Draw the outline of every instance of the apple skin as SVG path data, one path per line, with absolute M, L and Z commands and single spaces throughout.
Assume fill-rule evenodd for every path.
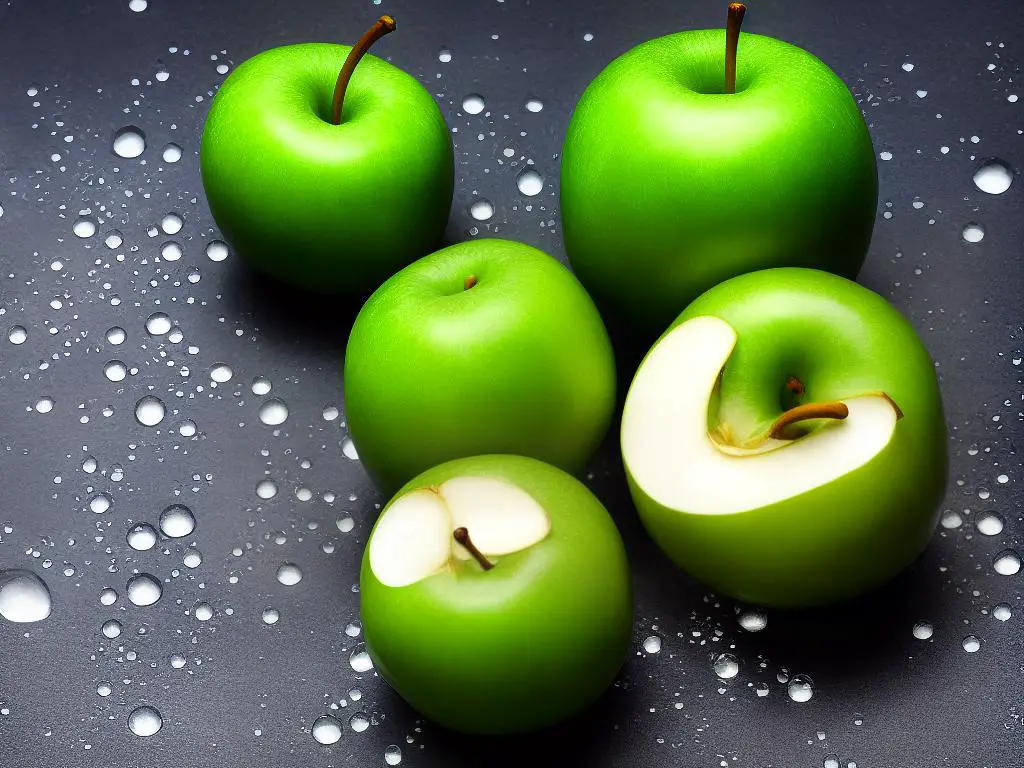
M 443 234 L 451 208 L 454 178 L 452 146 L 446 123 L 429 93 L 412 76 L 372 55 L 365 55 L 356 68 L 346 93 L 341 125 L 329 123 L 334 86 L 350 46 L 312 43 L 273 48 L 246 61 L 230 74 L 215 96 L 203 132 L 200 155 L 202 178 L 210 209 L 224 236 L 242 257 L 265 273 L 306 290 L 358 294 L 371 292 L 389 275 L 435 247 Z
M 561 165 L 561 201 L 566 250 L 575 273 L 594 296 L 643 330 L 661 331 L 691 300 L 714 285 L 738 274 L 770 267 L 797 266 L 820 268 L 854 279 L 862 265 L 871 237 L 877 202 L 877 170 L 871 140 L 860 111 L 847 87 L 825 64 L 804 50 L 773 38 L 744 33 L 739 38 L 736 94 L 724 94 L 724 30 L 681 32 L 645 42 L 614 60 L 585 90 L 570 121 Z
M 493 455 L 459 459 L 428 470 L 408 483 L 397 495 L 464 475 L 492 477 L 518 485 L 543 506 L 552 521 L 549 536 L 529 548 L 499 558 L 494 568 L 484 572 L 475 561 L 456 561 L 452 568 L 407 586 L 394 588 L 381 584 L 370 569 L 367 545 L 360 576 L 361 610 L 366 647 L 378 672 L 411 706 L 430 719 L 453 730 L 482 734 L 527 732 L 551 725 L 584 709 L 601 695 L 618 673 L 631 640 L 633 615 L 629 568 L 619 531 L 603 506 L 582 483 L 554 467 L 526 457 Z
M 688 307 L 668 330 L 693 317 L 711 315 L 727 321 L 738 334 L 737 344 L 722 376 L 718 399 L 719 417 L 745 434 L 761 433 L 781 411 L 780 398 L 786 379 L 793 374 L 805 384 L 804 402 L 827 401 L 881 390 L 888 394 L 904 413 L 888 445 L 866 464 L 831 483 L 773 505 L 734 514 L 691 514 L 663 507 L 638 488 L 626 464 L 627 476 L 634 502 L 650 535 L 677 565 L 718 592 L 755 604 L 789 607 L 813 606 L 849 598 L 886 582 L 912 562 L 926 546 L 934 530 L 947 482 L 947 434 L 941 398 L 933 363 L 910 323 L 882 297 L 848 280 L 818 270 L 779 268 L 742 275 L 711 289 Z
M 387 494 L 421 471 L 453 458 L 492 453 L 528 455 L 574 473 L 581 470 L 608 430 L 615 407 L 616 372 L 611 344 L 597 309 L 572 273 L 552 257 L 525 244 L 497 239 L 480 239 L 445 248 L 419 260 L 392 277 L 371 296 L 354 322 L 345 355 L 344 390 L 348 427 L 364 467 Z M 478 284 L 464 291 L 464 280 L 475 274 Z

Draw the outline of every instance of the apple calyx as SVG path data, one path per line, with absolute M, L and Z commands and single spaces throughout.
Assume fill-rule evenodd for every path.
M 396 23 L 394 18 L 388 15 L 384 15 L 379 18 L 359 39 L 351 49 L 343 65 L 336 82 L 333 98 L 331 122 L 335 125 L 340 125 L 345 93 L 355 68 L 363 56 L 378 39 L 396 30 Z
M 475 546 L 470 537 L 467 527 L 458 527 L 453 532 L 453 538 L 469 552 L 485 571 L 492 569 L 495 565 Z
M 736 87 L 736 62 L 738 42 L 742 23 L 747 6 L 740 2 L 731 2 L 728 6 L 727 16 L 726 37 L 725 82 L 725 93 L 734 95 Z
M 478 282 L 478 278 L 476 274 L 471 274 L 465 278 L 463 288 L 464 291 L 467 291 L 474 287 Z

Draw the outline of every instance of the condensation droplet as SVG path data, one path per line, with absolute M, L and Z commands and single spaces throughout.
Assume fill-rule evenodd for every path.
M 22 345 L 27 339 L 27 330 L 22 326 L 16 325 L 11 327 L 9 331 L 8 338 L 11 343 L 15 345 Z
M 737 620 L 741 628 L 749 632 L 759 632 L 765 629 L 767 625 L 767 614 L 760 610 L 748 609 L 742 611 L 738 616 Z
M 443 48 L 439 50 L 438 58 L 441 63 L 449 63 L 452 59 L 452 53 L 448 48 Z
M 488 200 L 484 198 L 479 198 L 470 205 L 469 211 L 472 218 L 478 221 L 485 221 L 491 218 L 494 213 L 494 208 L 492 203 Z
M 121 360 L 109 360 L 104 366 L 104 374 L 107 379 L 113 382 L 119 382 L 124 380 L 127 375 L 127 367 Z
M 271 382 L 265 377 L 257 377 L 252 381 L 251 389 L 254 394 L 261 396 L 268 394 L 271 390 L 272 386 Z
M 649 654 L 659 654 L 662 648 L 662 640 L 659 636 L 651 635 L 644 639 L 642 645 L 645 652 Z
M 0 570 L 0 616 L 13 623 L 33 623 L 48 618 L 52 609 L 52 600 L 48 587 L 42 579 L 30 571 L 21 569 Z
M 152 427 L 158 425 L 163 421 L 166 411 L 163 402 L 154 396 L 149 395 L 143 397 L 137 402 L 135 412 L 136 419 L 142 426 Z
M 272 498 L 277 495 L 278 490 L 276 485 L 273 480 L 267 478 L 258 483 L 255 490 L 257 496 L 262 499 L 267 500 Z
M 183 220 L 181 216 L 175 213 L 169 213 L 164 215 L 161 221 L 161 228 L 164 233 L 168 235 L 175 235 L 183 228 Z
M 521 194 L 528 196 L 534 196 L 540 193 L 544 186 L 544 180 L 540 173 L 531 168 L 527 168 L 518 175 L 516 181 L 517 187 Z
M 34 407 L 37 412 L 43 414 L 51 412 L 55 404 L 53 399 L 49 397 L 43 397 L 37 401 Z
M 324 715 L 316 719 L 312 726 L 311 730 L 314 740 L 320 744 L 327 745 L 333 744 L 339 741 L 342 735 L 342 725 L 337 719 L 329 715 Z
M 721 653 L 713 660 L 713 669 L 716 675 L 722 679 L 730 679 L 736 676 L 739 671 L 739 664 L 737 659 L 733 654 L 727 653 Z
M 259 418 L 262 423 L 269 426 L 277 426 L 284 423 L 288 417 L 288 408 L 282 400 L 275 398 L 266 401 L 260 408 L 259 413 Z
M 973 180 L 976 187 L 987 194 L 997 195 L 1006 192 L 1010 187 L 1013 181 L 1013 171 L 1004 161 L 996 159 L 991 159 L 982 164 L 974 173 Z
M 130 602 L 138 606 L 148 606 L 158 602 L 162 595 L 162 586 L 156 577 L 146 573 L 140 573 L 130 578 L 126 585 L 126 593 Z
M 182 257 L 183 253 L 181 245 L 174 241 L 170 241 L 163 244 L 161 248 L 161 257 L 164 261 L 171 262 L 176 262 Z
M 993 617 L 1000 621 L 1005 622 L 1011 618 L 1012 614 L 1011 606 L 1006 603 L 1001 603 L 993 606 L 992 613 Z
M 809 676 L 797 674 L 789 681 L 787 689 L 790 699 L 801 703 L 809 701 L 813 697 L 814 691 L 813 684 Z
M 163 723 L 162 718 L 158 710 L 150 706 L 141 706 L 134 709 L 130 714 L 128 720 L 128 726 L 132 733 L 141 737 L 147 737 L 152 736 L 161 730 Z
M 982 535 L 989 536 L 994 536 L 1000 534 L 1004 528 L 1004 520 L 1001 515 L 994 511 L 990 511 L 982 514 L 976 521 L 976 528 Z
M 981 642 L 979 638 L 973 635 L 968 635 L 963 640 L 962 645 L 965 652 L 972 653 L 977 652 L 981 646 Z
M 126 341 L 126 334 L 125 330 L 116 326 L 109 329 L 106 333 L 106 338 L 109 343 L 115 346 L 118 346 Z
M 994 570 L 1001 575 L 1008 576 L 1017 574 L 1021 568 L 1021 561 L 1020 557 L 1016 551 L 1011 549 L 1007 549 L 997 554 L 993 562 Z
M 226 363 L 216 363 L 211 369 L 210 376 L 213 381 L 219 383 L 225 383 L 231 380 L 233 376 L 233 371 Z
M 356 713 L 350 718 L 349 723 L 350 728 L 355 732 L 358 733 L 364 732 L 370 725 L 369 720 L 364 713 Z
M 92 237 L 96 232 L 97 227 L 95 221 L 88 217 L 82 216 L 77 219 L 73 226 L 73 233 L 78 237 L 83 239 Z
M 123 628 L 121 623 L 115 619 L 110 619 L 103 623 L 101 627 L 101 631 L 104 636 L 109 639 L 114 639 L 120 636 Z
M 349 661 L 351 668 L 356 672 L 361 674 L 370 671 L 373 667 L 373 663 L 368 653 L 362 647 L 358 647 L 351 652 Z
M 919 640 L 926 640 L 932 637 L 934 632 L 933 627 L 929 622 L 919 621 L 914 624 L 912 630 L 913 637 Z
M 136 126 L 130 125 L 119 129 L 114 134 L 112 146 L 114 154 L 125 159 L 132 159 L 140 156 L 146 148 L 145 133 Z
M 162 533 L 169 538 L 181 538 L 189 535 L 195 530 L 195 518 L 190 508 L 184 505 L 174 504 L 164 509 L 159 518 L 159 526 Z
M 525 103 L 525 110 L 532 113 L 538 113 L 542 111 L 544 106 L 542 101 L 537 98 L 529 98 Z
M 982 241 L 985 235 L 985 230 L 983 226 L 975 222 L 970 222 L 965 225 L 962 231 L 962 236 L 965 241 L 969 243 L 977 243 Z
M 145 551 L 150 549 L 157 543 L 157 534 L 153 526 L 147 523 L 141 523 L 136 525 L 129 530 L 126 538 L 129 546 L 138 551 Z
M 268 625 L 274 625 L 280 620 L 280 613 L 277 609 L 271 608 L 266 608 L 262 613 L 262 621 Z
M 386 746 L 384 757 L 385 765 L 392 766 L 399 765 L 402 761 L 402 752 L 399 746 L 394 744 Z
M 218 240 L 214 240 L 209 243 L 205 250 L 206 255 L 211 261 L 218 262 L 224 261 L 229 256 L 229 250 L 227 245 L 224 241 Z
M 484 111 L 485 107 L 485 101 L 482 95 L 475 93 L 467 94 L 463 99 L 462 104 L 463 111 L 470 115 L 477 115 Z
M 172 324 L 168 315 L 162 312 L 155 312 L 148 317 L 145 324 L 146 329 L 149 334 L 155 336 L 159 336 L 167 334 L 172 329 Z
M 183 557 L 183 564 L 190 569 L 194 569 L 200 566 L 202 562 L 202 554 L 197 549 L 191 548 L 186 551 Z
M 183 153 L 182 149 L 178 144 L 170 143 L 163 148 L 162 155 L 163 162 L 172 163 L 177 163 L 181 158 Z
M 346 436 L 342 441 L 341 446 L 343 454 L 349 459 L 355 461 L 359 461 L 359 455 L 355 445 L 351 438 Z
M 212 606 L 208 603 L 204 601 L 199 601 L 193 607 L 192 612 L 194 617 L 199 621 L 208 621 L 213 617 L 214 611 Z
M 276 574 L 277 580 L 282 584 L 288 586 L 293 586 L 299 583 L 303 577 L 301 570 L 298 566 L 290 562 L 285 562 L 278 567 Z
M 112 501 L 110 497 L 103 493 L 99 493 L 90 498 L 89 505 L 90 510 L 97 514 L 102 514 L 108 511 L 112 505 Z

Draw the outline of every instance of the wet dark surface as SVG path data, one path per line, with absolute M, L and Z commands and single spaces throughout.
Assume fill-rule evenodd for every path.
M 465 739 L 420 721 L 372 671 L 358 673 L 357 595 L 358 563 L 380 499 L 357 462 L 345 456 L 340 366 L 355 303 L 302 296 L 249 274 L 234 253 L 216 263 L 204 251 L 218 236 L 202 196 L 196 151 L 221 63 L 231 66 L 272 45 L 311 40 L 352 41 L 383 11 L 401 25 L 378 49 L 434 92 L 454 132 L 457 183 L 449 240 L 491 235 L 523 240 L 564 258 L 557 206 L 559 148 L 573 103 L 609 59 L 647 38 L 679 29 L 721 25 L 725 10 L 712 3 L 371 2 L 151 2 L 136 13 L 125 0 L 97 3 L 14 0 L 0 4 L 0 569 L 29 568 L 49 585 L 53 613 L 39 624 L 0 623 L 0 766 L 375 766 L 400 748 L 402 766 L 523 765 L 824 766 L 972 766 L 1016 766 L 1024 739 L 1024 645 L 1021 576 L 997 574 L 992 562 L 1003 550 L 1022 547 L 1019 441 L 1021 434 L 1021 181 L 999 196 L 979 192 L 971 176 L 988 157 L 1020 167 L 1024 106 L 1018 101 L 1024 7 L 1017 3 L 755 3 L 745 28 L 787 39 L 821 56 L 850 85 L 865 111 L 880 158 L 879 221 L 861 281 L 891 299 L 914 322 L 936 360 L 950 423 L 951 476 L 944 525 L 915 567 L 876 594 L 832 609 L 794 614 L 769 610 L 763 632 L 742 630 L 734 603 L 716 598 L 673 568 L 643 534 L 625 490 L 615 439 L 609 439 L 586 477 L 623 531 L 634 567 L 637 604 L 634 648 L 615 687 L 584 717 L 540 736 L 513 740 Z M 191 535 L 136 552 L 125 542 L 128 531 L 176 502 L 192 508 L 198 525 Z M 162 598 L 146 608 L 129 602 L 125 584 L 138 570 L 162 581 Z M 139 158 L 121 159 L 110 151 L 114 132 L 129 124 L 144 131 L 148 147 Z M 163 729 L 146 739 L 131 733 L 128 715 L 143 704 L 161 712 Z M 152 428 L 135 421 L 136 403 L 149 394 L 166 403 L 166 417 Z M 338 743 L 319 745 L 310 730 L 321 715 L 334 715 L 343 727 Z M 540 195 L 524 198 L 514 181 L 528 160 L 545 179 Z M 287 404 L 288 418 L 277 427 L 260 423 L 260 407 L 275 396 Z M 627 378 L 641 351 L 614 327 L 622 371 Z M 811 678 L 813 698 L 794 702 L 785 675 Z M 1001 533 L 981 536 L 975 522 L 990 510 L 1006 519 Z M 723 652 L 739 660 L 735 678 L 716 677 L 712 661 Z M 145 319 L 166 312 L 175 331 L 151 337 Z M 275 575 L 285 561 L 301 568 L 302 582 L 285 587 Z M 468 207 L 481 196 L 495 205 L 489 221 L 474 221 Z M 148 234 L 171 211 L 183 218 L 181 232 Z M 485 97 L 484 113 L 465 115 L 460 104 L 470 92 Z M 72 232 L 81 212 L 100 224 L 90 238 Z M 128 376 L 113 382 L 103 372 L 109 360 L 124 361 Z M 970 221 L 985 227 L 981 242 L 966 243 L 961 232 Z M 276 497 L 261 500 L 254 489 L 267 476 L 277 484 Z M 172 239 L 184 250 L 179 260 L 161 260 L 161 246 Z M 106 638 L 100 627 L 112 618 L 124 625 L 120 637 Z M 169 141 L 184 149 L 179 163 L 161 159 Z M 230 381 L 210 381 L 218 362 L 231 367 Z M 113 503 L 99 515 L 89 506 L 98 493 Z M 252 392 L 257 376 L 273 383 L 269 395 Z M 918 621 L 933 625 L 930 639 L 914 638 Z M 120 346 L 105 337 L 114 325 L 127 332 Z M 212 619 L 198 620 L 196 602 L 212 605 Z M 106 586 L 119 593 L 111 606 L 99 599 Z M 649 637 L 662 638 L 659 653 L 643 650 Z M 26 329 L 23 344 L 9 340 L 14 325 Z M 272 626 L 261 618 L 268 607 L 281 613 Z M 124 242 L 104 245 L 113 228 Z

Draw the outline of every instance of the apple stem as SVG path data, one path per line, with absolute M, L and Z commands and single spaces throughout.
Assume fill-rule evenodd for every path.
M 802 382 L 795 376 L 790 376 L 787 380 L 785 384 L 786 389 L 795 395 L 799 395 L 804 394 L 805 388 Z
M 736 90 L 736 66 L 737 50 L 740 31 L 746 8 L 745 4 L 738 2 L 732 2 L 728 5 L 726 35 L 725 80 L 725 93 L 734 94 Z
M 474 287 L 478 282 L 478 278 L 474 273 L 465 278 L 464 283 L 464 291 L 467 291 Z
M 848 406 L 840 401 L 824 402 L 803 404 L 790 409 L 781 414 L 773 423 L 768 432 L 769 437 L 775 439 L 785 439 L 782 434 L 786 428 L 795 423 L 806 420 L 823 418 L 841 420 L 847 418 L 849 411 Z
M 454 539 L 469 552 L 485 571 L 492 569 L 494 565 L 475 545 L 470 538 L 468 529 L 464 527 L 459 527 L 454 530 L 453 535 Z
M 333 125 L 340 125 L 344 99 L 345 94 L 355 68 L 363 56 L 377 40 L 396 29 L 396 23 L 393 17 L 384 14 L 362 36 L 350 50 L 337 79 L 333 97 L 332 120 Z

